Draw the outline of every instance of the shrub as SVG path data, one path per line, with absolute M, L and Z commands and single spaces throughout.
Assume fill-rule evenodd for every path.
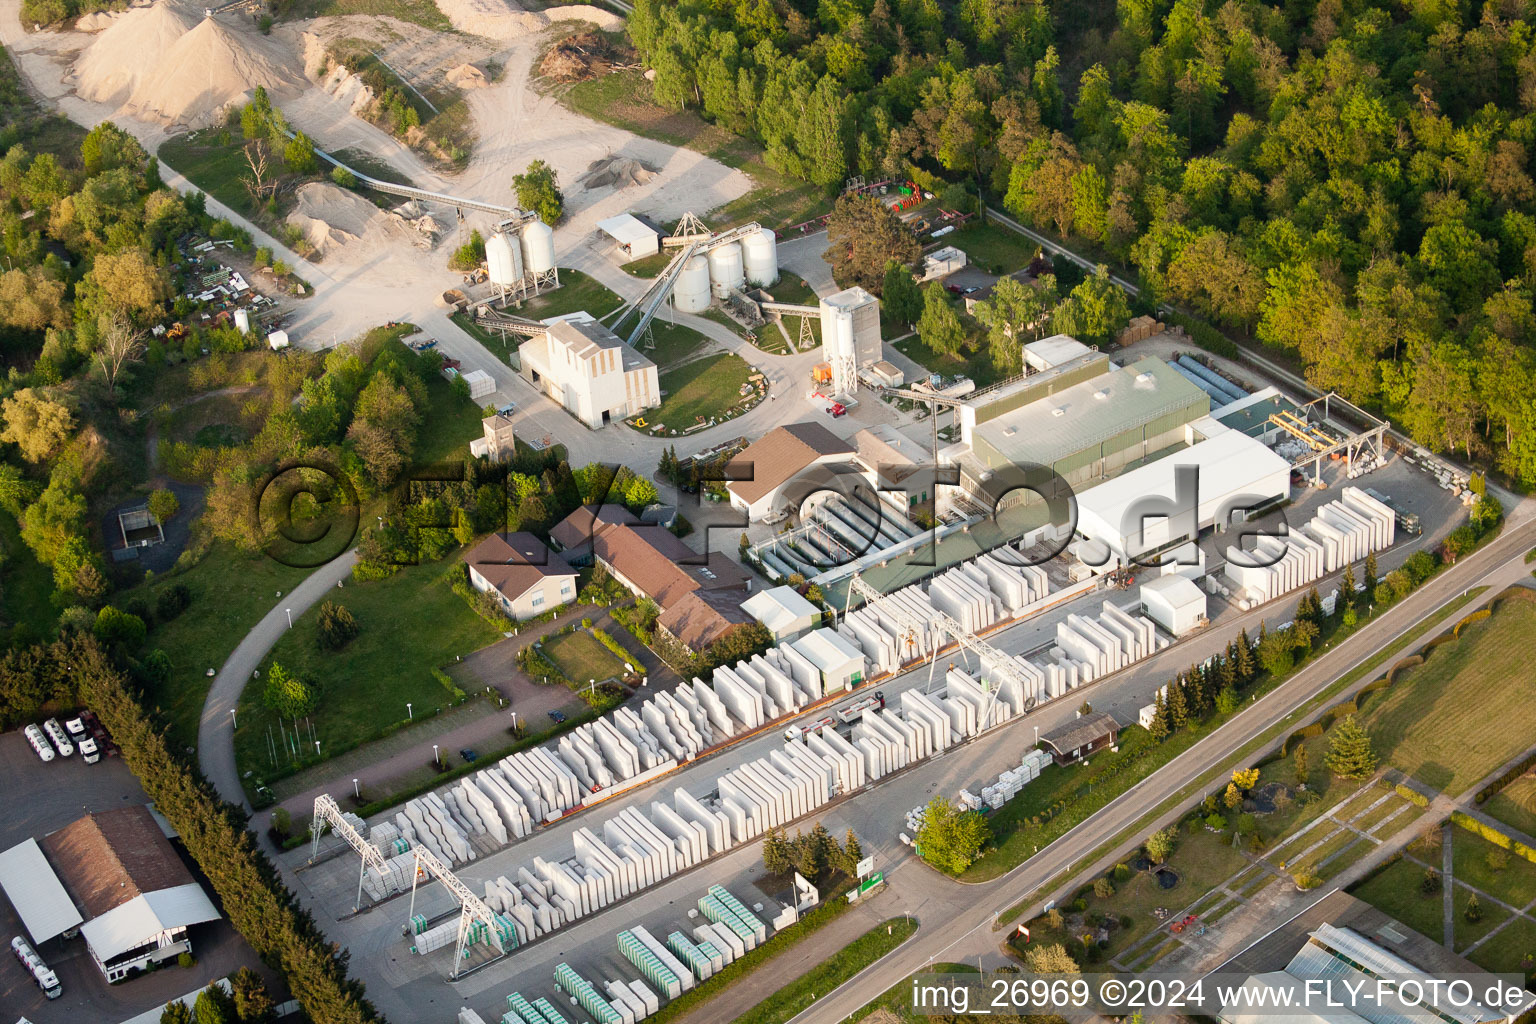
M 1295 873 L 1292 878 L 1297 889 L 1303 891 L 1311 890 L 1322 884 L 1323 880 L 1316 872 L 1309 870 L 1303 870 Z
M 345 647 L 360 633 L 360 627 L 353 615 L 347 607 L 332 601 L 326 601 L 321 606 L 319 616 L 318 640 L 322 649 L 335 651 Z
M 1427 896 L 1439 893 L 1442 888 L 1442 880 L 1440 874 L 1433 869 L 1426 869 L 1420 883 L 1420 893 Z
M 190 952 L 184 951 L 177 956 L 177 965 L 182 968 L 189 969 L 195 965 L 196 959 Z
M 1095 896 L 1101 899 L 1107 899 L 1111 897 L 1115 894 L 1115 887 L 1111 880 L 1107 877 L 1100 877 L 1094 883 L 1093 887 Z

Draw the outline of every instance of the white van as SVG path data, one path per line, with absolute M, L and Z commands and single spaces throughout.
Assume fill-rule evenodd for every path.
M 93 738 L 88 736 L 79 740 L 77 746 L 84 762 L 88 764 L 97 763 L 100 759 L 100 754 L 98 746 Z
M 41 729 L 35 724 L 28 724 L 25 728 L 24 733 L 28 741 L 42 761 L 49 762 L 55 758 L 55 752 Z
M 74 749 L 65 731 L 56 718 L 51 718 L 44 722 L 44 729 L 62 756 L 67 757 L 72 756 Z

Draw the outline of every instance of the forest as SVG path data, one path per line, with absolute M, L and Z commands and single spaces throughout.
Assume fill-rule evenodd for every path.
M 937 193 L 964 184 L 971 196 L 1138 276 L 1151 294 L 1300 364 L 1314 384 L 1381 412 L 1425 446 L 1487 464 L 1521 487 L 1536 485 L 1536 308 L 1536 190 L 1531 161 L 1536 131 L 1536 38 L 1526 5 L 1513 2 L 1322 0 L 1269 4 L 1251 0 L 1091 0 L 966 0 L 948 5 L 931 0 L 638 0 L 628 31 L 654 75 L 654 98 L 664 106 L 689 109 L 762 145 L 771 166 L 832 189 L 851 175 L 910 177 Z

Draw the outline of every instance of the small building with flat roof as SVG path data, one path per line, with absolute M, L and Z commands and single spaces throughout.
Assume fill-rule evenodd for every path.
M 625 263 L 658 253 L 660 249 L 660 234 L 633 214 L 624 213 L 597 222 L 598 229 L 616 242 L 615 250 Z
M 776 643 L 793 640 L 814 627 L 821 621 L 821 612 L 793 587 L 786 585 L 757 592 L 743 602 L 742 608 L 769 631 Z

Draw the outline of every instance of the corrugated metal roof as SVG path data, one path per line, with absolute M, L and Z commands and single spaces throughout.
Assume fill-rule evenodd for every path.
M 149 941 L 162 932 L 219 919 L 220 915 L 199 885 L 191 883 L 143 894 L 84 924 L 80 929 L 94 954 L 105 963 Z
M 1162 414 L 1182 408 L 1196 407 L 1201 415 L 1209 410 L 1209 396 L 1180 376 L 1160 358 L 1147 357 L 1131 365 L 1086 380 L 1033 401 L 1020 408 L 977 424 L 972 432 L 1005 459 L 1015 463 L 1031 463 L 1048 466 L 1100 442 L 1145 425 Z
M 81 924 L 83 918 L 44 856 L 36 840 L 30 838 L 0 854 L 0 883 L 34 943 L 41 943 Z

